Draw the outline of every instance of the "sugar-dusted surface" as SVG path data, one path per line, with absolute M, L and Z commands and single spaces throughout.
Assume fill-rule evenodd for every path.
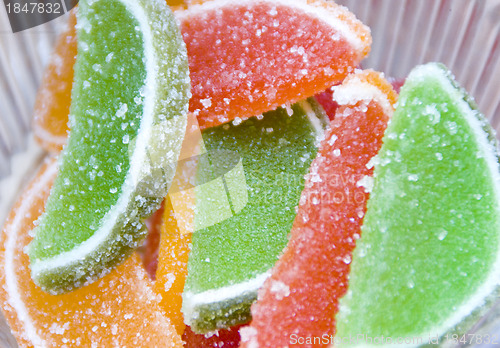
M 186 52 L 176 23 L 166 4 L 162 1 L 113 1 L 80 2 L 78 15 L 78 50 L 71 113 L 71 134 L 61 160 L 61 171 L 55 183 L 46 211 L 35 230 L 35 238 L 29 248 L 32 274 L 36 282 L 47 291 L 57 293 L 69 290 L 94 280 L 124 259 L 137 246 L 144 234 L 141 218 L 149 214 L 164 196 L 173 174 L 185 129 L 189 84 Z
M 162 221 L 160 227 L 160 249 L 158 253 L 158 267 L 156 271 L 156 281 L 154 285 L 154 289 L 157 294 L 161 295 L 161 306 L 166 316 L 170 318 L 178 333 L 183 334 L 185 327 L 184 318 L 181 312 L 182 302 L 182 294 L 187 273 L 187 266 L 189 253 L 191 249 L 191 234 L 180 232 L 170 198 L 167 197 L 164 203 L 164 210 L 161 217 Z
M 145 220 L 145 224 L 148 231 L 148 235 L 144 242 L 144 243 L 138 251 L 142 259 L 145 270 L 153 281 L 156 279 L 156 273 L 158 266 L 158 259 L 160 240 L 160 234 L 163 217 L 164 207 L 164 201 L 160 208 L 147 219 Z
M 184 348 L 235 348 L 239 347 L 240 339 L 239 331 L 239 327 L 233 327 L 229 329 L 223 329 L 205 335 L 203 334 L 197 334 L 192 331 L 188 326 L 182 337 L 185 343 Z
M 48 210 L 58 214 L 47 214 L 41 222 L 41 228 L 37 229 L 38 238 L 50 238 L 39 247 L 33 244 L 32 252 L 38 254 L 37 258 L 47 258 L 69 250 L 87 239 L 100 227 L 102 218 L 118 200 L 118 193 L 130 167 L 128 152 L 129 143 L 138 133 L 144 97 L 139 94 L 146 77 L 146 70 L 144 58 L 143 34 L 135 29 L 138 24 L 137 20 L 130 17 L 124 5 L 116 1 L 108 3 L 99 0 L 93 8 L 82 2 L 79 17 L 79 60 L 76 68 L 75 97 L 72 107 L 72 130 L 68 146 L 63 154 L 61 172 L 54 188 L 54 197 L 48 201 Z M 96 27 L 99 22 L 96 16 L 102 16 L 109 11 L 107 21 L 110 27 L 91 30 L 91 21 Z M 81 227 L 78 235 L 63 232 L 69 216 L 71 216 L 71 224 Z M 109 53 L 113 54 L 113 62 L 103 65 Z M 120 22 L 117 20 L 124 17 L 129 20 Z M 115 33 L 112 38 L 108 33 Z M 123 122 L 125 129 L 120 129 Z
M 353 256 L 348 293 L 341 301 L 337 336 L 341 338 L 360 333 L 371 336 L 400 337 L 419 337 L 438 336 L 455 327 L 462 334 L 483 311 L 482 306 L 494 297 L 499 277 L 499 232 L 500 226 L 499 181 L 496 142 L 489 125 L 475 108 L 464 91 L 457 88 L 446 69 L 436 64 L 429 64 L 415 69 L 406 80 L 401 92 L 399 103 L 384 137 L 384 144 L 375 162 L 374 182 L 363 227 L 363 233 Z
M 330 87 L 328 89 L 322 92 L 315 95 L 314 97 L 321 106 L 322 106 L 330 120 L 333 120 L 335 116 L 336 108 L 337 110 L 338 105 L 333 99 L 333 93 Z
M 188 10 L 177 10 L 176 14 L 179 19 L 190 57 L 190 71 L 194 86 L 190 109 L 198 114 L 201 128 L 222 124 L 236 117 L 244 119 L 274 109 L 282 104 L 297 101 L 321 92 L 344 78 L 368 53 L 371 42 L 370 31 L 345 8 L 324 0 L 306 1 L 302 0 L 258 1 L 238 1 L 216 0 L 205 1 L 203 5 L 191 5 Z M 74 41 L 70 41 L 61 52 L 61 60 L 56 55 L 51 64 L 56 66 L 63 60 L 66 67 L 47 84 L 42 92 L 51 94 L 38 109 L 40 127 L 37 125 L 37 135 L 49 149 L 59 148 L 65 141 L 67 114 L 48 112 L 53 109 L 66 110 L 69 106 L 69 98 L 63 99 L 63 93 L 69 95 L 67 80 L 72 82 L 72 65 L 74 60 L 69 53 L 77 48 Z
M 335 88 L 333 97 L 339 105 L 335 117 L 306 178 L 305 188 L 302 192 L 298 213 L 294 221 L 289 243 L 259 293 L 257 302 L 252 306 L 252 322 L 250 326 L 242 329 L 242 347 L 287 347 L 293 343 L 293 338 L 333 336 L 335 329 L 334 316 L 338 309 L 338 300 L 347 290 L 349 269 L 355 244 L 360 235 L 368 194 L 359 183 L 364 177 L 372 174 L 372 168 L 367 165 L 380 148 L 387 123 L 392 114 L 391 105 L 395 103 L 396 95 L 388 83 L 378 73 L 365 71 L 349 76 L 343 84 Z M 302 342 L 303 347 L 324 347 L 324 342 L 314 344 Z M 351 94 L 349 99 L 345 95 L 354 89 L 364 92 Z
M 45 71 L 42 83 L 38 91 L 34 109 L 33 122 L 34 133 L 37 140 L 45 149 L 55 152 L 60 151 L 67 140 L 68 124 L 68 116 L 70 111 L 71 97 L 71 93 L 74 73 L 73 68 L 75 61 L 77 51 L 76 24 L 76 8 L 70 12 L 65 30 L 60 34 L 48 65 Z
M 238 1 L 216 0 L 190 6 L 186 11 L 176 12 L 188 51 L 191 75 L 193 83 L 193 97 L 190 102 L 190 111 L 198 113 L 201 128 L 220 124 L 238 117 L 244 119 L 271 110 L 287 102 L 295 102 L 311 96 L 342 80 L 361 60 L 368 53 L 371 42 L 369 29 L 359 22 L 347 9 L 329 1 L 284 0 L 276 1 Z
M 300 102 L 288 110 L 280 109 L 247 120 L 238 125 L 230 124 L 204 130 L 203 135 L 207 151 L 228 149 L 237 152 L 242 159 L 249 201 L 241 211 L 214 225 L 195 232 L 192 238 L 193 245 L 189 260 L 183 307 L 186 322 L 196 332 L 213 330 L 219 327 L 226 327 L 249 320 L 250 304 L 256 297 L 256 291 L 262 283 L 287 242 L 287 236 L 291 228 L 304 182 L 303 176 L 307 173 L 309 166 L 317 151 L 317 139 L 327 117 L 308 102 Z
M 50 160 L 43 168 L 16 204 L 0 236 L 0 263 L 2 271 L 0 275 L 0 298 L 3 311 L 20 346 L 25 347 L 101 347 L 124 346 L 147 347 L 182 347 L 182 342 L 169 321 L 163 316 L 148 279 L 138 259 L 134 256 L 104 278 L 93 284 L 64 295 L 54 296 L 43 292 L 30 278 L 28 256 L 23 252 L 31 239 L 29 232 L 38 216 L 42 213 L 44 204 L 57 171 L 55 160 Z

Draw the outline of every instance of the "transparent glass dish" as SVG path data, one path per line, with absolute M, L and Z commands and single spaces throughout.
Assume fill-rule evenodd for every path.
M 500 0 L 338 0 L 337 2 L 347 7 L 372 29 L 373 44 L 370 56 L 362 63 L 364 67 L 382 71 L 389 77 L 404 78 L 415 65 L 432 61 L 442 62 L 450 68 L 461 85 L 469 91 L 496 130 L 500 130 Z M 65 16 L 39 26 L 14 34 L 10 27 L 5 7 L 0 4 L 0 226 L 2 225 L 13 201 L 44 155 L 43 151 L 34 143 L 30 127 L 34 100 L 45 66 L 49 59 L 53 44 L 65 21 Z M 500 341 L 500 300 L 492 309 L 471 328 L 470 333 L 497 334 Z M 16 347 L 15 342 L 0 313 L 0 347 Z M 490 345 L 480 344 L 476 347 L 487 347 Z

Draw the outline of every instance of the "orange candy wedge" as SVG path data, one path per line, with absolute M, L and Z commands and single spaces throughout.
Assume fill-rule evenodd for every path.
M 240 340 L 239 330 L 240 326 L 236 326 L 228 329 L 221 329 L 211 335 L 197 334 L 192 331 L 188 325 L 182 337 L 185 343 L 185 348 L 236 348 L 239 346 Z
M 45 71 L 41 85 L 37 95 L 34 110 L 33 128 L 36 139 L 44 148 L 52 152 L 57 152 L 61 150 L 67 139 L 68 125 L 68 118 L 71 100 L 71 93 L 73 81 L 73 67 L 76 59 L 77 47 L 77 42 L 75 26 L 76 22 L 76 9 L 73 9 L 69 15 L 67 27 L 59 37 L 55 46 L 55 50 Z
M 291 345 L 314 347 L 325 347 L 335 332 L 335 315 L 338 310 L 338 299 L 346 293 L 352 252 L 361 232 L 361 227 L 368 197 L 364 187 L 373 171 L 369 163 L 379 150 L 387 123 L 393 112 L 393 107 L 397 96 L 388 82 L 379 74 L 372 71 L 364 71 L 348 76 L 341 86 L 334 87 L 334 99 L 339 105 L 335 117 L 306 178 L 306 182 L 292 229 L 289 243 L 259 293 L 257 302 L 252 306 L 252 324 L 240 330 L 243 347 L 283 347 Z
M 33 283 L 30 277 L 28 256 L 23 251 L 32 238 L 28 233 L 33 227 L 33 223 L 43 211 L 44 205 L 57 171 L 55 160 L 51 160 L 41 170 L 15 205 L 3 229 L 0 239 L 0 303 L 9 324 L 18 342 L 21 347 L 150 347 L 182 347 L 182 340 L 160 309 L 157 296 L 153 292 L 150 282 L 138 258 L 134 256 L 99 281 L 67 294 L 55 296 L 45 293 Z
M 170 6 L 174 9 L 185 5 L 185 1 L 183 0 L 168 0 L 166 1 L 169 6 Z M 189 3 L 189 0 L 188 1 Z
M 292 103 L 314 95 L 343 80 L 369 52 L 371 43 L 370 31 L 345 8 L 327 0 L 245 0 L 239 1 L 209 0 L 190 5 L 186 10 L 178 9 L 176 13 L 187 48 L 193 95 L 190 102 L 190 111 L 196 113 L 201 129 L 222 124 L 238 117 L 243 119 L 272 110 L 283 104 Z M 62 35 L 56 48 L 56 53 L 46 73 L 36 107 L 35 134 L 46 149 L 58 149 L 65 142 L 76 42 L 71 20 L 69 31 Z M 178 4 L 178 0 L 172 0 L 171 4 Z

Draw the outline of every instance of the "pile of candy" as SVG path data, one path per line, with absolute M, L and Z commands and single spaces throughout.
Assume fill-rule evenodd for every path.
M 413 68 L 398 94 L 382 73 L 357 68 L 371 48 L 370 30 L 345 8 L 327 0 L 207 0 L 171 9 L 163 0 L 82 0 L 57 44 L 35 106 L 34 133 L 49 155 L 14 207 L 0 237 L 0 303 L 20 347 L 286 347 L 355 346 L 447 344 L 445 338 L 465 333 L 491 306 L 498 295 L 500 274 L 500 175 L 496 136 L 473 102 L 444 66 L 435 62 Z

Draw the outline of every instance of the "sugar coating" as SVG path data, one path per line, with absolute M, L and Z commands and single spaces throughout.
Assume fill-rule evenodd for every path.
M 288 116 L 286 108 L 266 113 L 262 119 L 251 118 L 238 125 L 221 126 L 204 130 L 203 135 L 207 151 L 224 149 L 237 151 L 242 159 L 248 195 L 248 202 L 241 211 L 214 225 L 195 232 L 192 237 L 192 251 L 189 258 L 187 279 L 183 297 L 183 311 L 186 322 L 196 332 L 205 332 L 249 321 L 249 305 L 256 297 L 256 292 L 267 276 L 267 272 L 275 262 L 287 242 L 287 235 L 291 227 L 304 183 L 304 176 L 317 150 L 316 143 L 317 133 L 306 109 L 316 112 L 315 119 L 325 120 L 316 105 L 312 101 L 293 105 L 293 116 Z M 267 131 L 272 126 L 273 132 Z
M 376 103 L 382 107 L 387 114 L 391 114 L 393 111 L 393 106 L 387 98 L 374 85 L 355 77 L 350 77 L 349 84 L 336 86 L 332 87 L 334 101 L 339 105 L 349 105 L 353 106 L 361 101 L 365 101 L 365 103 L 369 103 L 373 98 L 377 98 Z M 363 104 L 358 106 L 359 107 L 364 108 Z
M 134 257 L 128 260 L 116 270 L 104 278 L 89 286 L 60 296 L 53 296 L 46 293 L 33 283 L 29 275 L 29 258 L 23 251 L 30 241 L 29 231 L 33 226 L 33 222 L 41 213 L 57 171 L 57 164 L 53 161 L 42 169 L 18 202 L 3 230 L 0 239 L 0 263 L 2 270 L 0 274 L 0 302 L 8 322 L 20 346 L 53 347 L 80 347 L 143 346 L 182 347 L 182 342 L 170 323 L 163 315 L 158 306 L 158 300 L 154 294 L 138 259 Z M 141 312 L 140 316 L 131 314 Z
M 92 281 L 125 258 L 138 244 L 145 231 L 141 218 L 151 213 L 165 194 L 172 176 L 185 129 L 189 84 L 186 52 L 174 19 L 163 1 L 135 2 L 113 0 L 84 2 L 79 7 L 79 18 L 84 18 L 79 30 L 78 51 L 71 111 L 71 134 L 62 156 L 59 175 L 47 204 L 47 209 L 35 230 L 35 238 L 29 250 L 32 261 L 31 269 L 35 281 L 47 291 L 56 293 L 65 291 Z
M 321 337 L 333 335 L 335 327 L 334 317 L 338 307 L 338 299 L 346 292 L 352 252 L 360 233 L 368 194 L 357 184 L 362 178 L 372 174 L 372 169 L 367 169 L 366 164 L 380 149 L 385 128 L 392 111 L 387 115 L 385 105 L 392 106 L 386 94 L 373 83 L 363 93 L 363 99 L 350 98 L 352 104 L 345 102 L 339 107 L 316 157 L 312 163 L 301 196 L 299 208 L 290 235 L 290 239 L 283 253 L 271 271 L 271 275 L 259 291 L 257 301 L 252 307 L 252 321 L 249 328 L 242 329 L 242 347 L 292 347 L 291 338 L 293 334 L 303 337 Z M 343 90 L 351 90 L 353 85 L 358 86 L 357 77 L 343 83 L 339 88 Z M 379 84 L 390 85 L 375 72 L 358 72 L 363 76 L 375 74 Z M 364 112 L 359 105 L 367 105 Z M 342 149 L 341 154 L 337 155 L 335 150 Z
M 240 340 L 239 327 L 237 326 L 225 330 L 223 329 L 207 334 L 196 334 L 187 326 L 182 338 L 185 343 L 184 347 L 187 348 L 215 347 L 222 348 L 235 348 L 239 346 Z
M 363 226 L 363 232 L 353 256 L 348 293 L 341 301 L 341 308 L 338 316 L 337 337 L 342 338 L 361 331 L 369 336 L 411 337 L 439 336 L 462 325 L 466 327 L 480 316 L 498 284 L 499 264 L 499 172 L 495 138 L 488 123 L 475 107 L 467 93 L 459 88 L 449 72 L 443 66 L 431 63 L 414 69 L 403 86 L 397 108 L 384 136 L 382 148 L 375 162 L 374 184 Z
M 75 9 L 69 13 L 67 25 L 57 40 L 54 52 L 44 73 L 43 79 L 36 98 L 33 117 L 33 129 L 35 137 L 40 144 L 47 150 L 56 152 L 60 150 L 67 140 L 67 127 L 73 79 L 73 68 L 75 60 L 77 43 L 75 26 L 76 20 Z
M 185 11 L 176 12 L 188 50 L 191 75 L 193 83 L 193 97 L 190 102 L 190 111 L 197 113 L 202 128 L 222 124 L 237 117 L 244 119 L 274 109 L 283 104 L 296 102 L 320 92 L 340 81 L 357 66 L 361 59 L 368 53 L 371 42 L 369 29 L 356 19 L 346 8 L 327 1 L 286 0 L 274 1 L 238 1 L 217 0 L 191 6 Z

